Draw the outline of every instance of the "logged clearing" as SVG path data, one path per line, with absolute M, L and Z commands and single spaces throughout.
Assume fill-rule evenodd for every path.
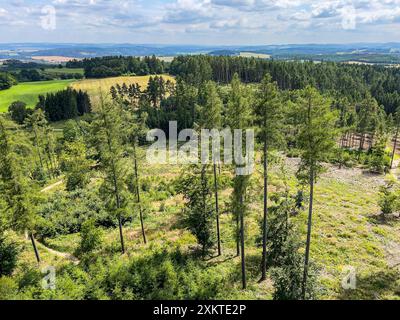
M 270 55 L 266 54 L 259 53 L 247 52 L 240 52 L 240 56 L 242 57 L 251 58 L 268 59 L 272 58 L 271 57 Z
M 108 78 L 100 79 L 88 79 L 76 82 L 71 85 L 74 89 L 88 92 L 91 98 L 97 98 L 101 90 L 105 94 L 109 93 L 111 87 L 118 84 L 123 85 L 124 83 L 128 85 L 138 83 L 142 90 L 146 88 L 149 81 L 151 75 L 146 76 L 125 76 Z M 168 75 L 161 75 L 166 80 L 175 81 L 175 79 Z
M 73 60 L 82 60 L 77 58 L 72 57 L 58 56 L 34 56 L 33 55 L 32 60 L 48 62 L 49 63 L 64 63 L 69 62 Z
M 379 188 L 384 182 L 386 176 L 369 174 L 359 168 L 341 169 L 331 165 L 326 165 L 327 172 L 319 179 L 316 185 L 314 219 L 312 237 L 311 256 L 319 270 L 319 283 L 324 288 L 320 293 L 319 299 L 399 299 L 400 275 L 398 261 L 400 261 L 400 236 L 398 220 L 381 221 L 377 204 Z M 154 191 L 150 197 L 152 205 L 145 219 L 148 240 L 155 246 L 167 243 L 181 246 L 189 251 L 196 246 L 196 241 L 189 231 L 177 227 L 180 215 L 185 205 L 180 196 L 163 197 L 162 193 Z M 255 244 L 255 240 L 259 233 L 258 223 L 262 213 L 263 203 L 261 197 L 255 197 L 246 220 L 248 236 L 246 241 L 249 290 L 241 291 L 239 285 L 235 283 L 222 299 L 271 299 L 273 290 L 270 282 L 260 283 L 258 274 L 260 250 Z M 235 256 L 235 243 L 232 231 L 232 218 L 224 207 L 221 216 L 221 228 L 223 243 L 223 257 L 210 259 L 205 264 L 206 268 L 210 268 L 220 275 L 226 275 L 240 270 L 240 259 Z M 45 263 L 55 263 L 58 267 L 74 263 L 73 255 L 79 243 L 79 234 L 70 234 L 46 240 L 46 247 L 40 245 L 39 249 Z M 169 185 L 180 173 L 182 168 L 170 165 L 142 165 L 144 179 L 157 176 L 157 185 Z M 128 254 L 139 256 L 148 252 L 150 248 L 142 243 L 138 218 L 124 226 Z M 110 249 L 118 247 L 118 228 L 106 230 L 104 236 L 104 251 L 97 254 L 107 256 Z M 296 181 L 294 177 L 300 159 L 286 159 L 289 187 L 293 193 L 296 189 Z M 357 276 L 357 290 L 342 290 L 342 282 L 349 267 L 354 268 Z M 271 171 L 270 188 L 281 191 L 283 187 L 278 167 L 273 167 Z M 307 215 L 306 210 L 297 216 L 291 218 L 299 227 L 305 242 Z M 22 256 L 25 263 L 34 263 L 34 255 L 26 239 Z M 221 202 L 224 206 L 228 203 L 232 189 L 227 187 L 221 190 Z M 262 187 L 262 176 L 258 173 L 253 178 L 256 186 Z M 45 195 L 50 196 L 55 190 L 50 189 Z M 93 180 L 92 187 L 96 187 L 99 181 Z M 229 174 L 228 168 L 223 168 L 223 174 Z
M 49 81 L 33 82 L 21 83 L 9 89 L 0 91 L 0 113 L 7 111 L 10 104 L 15 101 L 20 101 L 25 102 L 27 106 L 31 108 L 35 106 L 38 100 L 38 95 L 44 95 L 48 93 L 60 91 L 68 87 L 74 80 L 57 80 L 53 81 Z

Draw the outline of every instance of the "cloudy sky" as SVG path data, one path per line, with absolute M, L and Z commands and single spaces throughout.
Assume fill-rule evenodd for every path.
M 400 0 L 237 0 L 11 0 L 0 0 L 0 42 L 49 42 L 100 43 L 201 44 L 205 45 L 214 44 L 273 44 L 296 43 L 338 43 L 361 42 L 400 42 Z

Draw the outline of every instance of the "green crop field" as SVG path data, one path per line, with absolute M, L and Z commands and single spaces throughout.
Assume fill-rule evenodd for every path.
M 76 80 L 57 80 L 55 81 L 47 81 L 37 82 L 21 83 L 11 88 L 6 90 L 0 91 L 0 112 L 6 112 L 10 104 L 15 101 L 22 101 L 27 103 L 28 107 L 34 107 L 37 102 L 38 95 L 59 91 L 69 86 L 69 85 Z
M 84 69 L 82 68 L 49 68 L 44 70 L 46 71 L 44 72 L 55 74 L 84 74 Z

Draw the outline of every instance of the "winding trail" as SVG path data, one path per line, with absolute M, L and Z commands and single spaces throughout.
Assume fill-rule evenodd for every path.
M 57 251 L 53 249 L 46 247 L 43 243 L 39 242 L 38 242 L 40 246 L 48 252 L 54 255 L 65 259 L 70 261 L 76 265 L 80 264 L 80 260 L 71 254 Z
M 72 262 L 76 265 L 80 263 L 80 260 L 71 254 L 70 253 L 60 252 L 50 248 L 38 241 L 40 247 L 41 247 L 53 255 L 63 258 Z M 64 180 L 60 180 L 46 187 L 41 190 L 41 193 L 46 193 L 59 186 L 63 184 Z
M 45 193 L 50 191 L 60 185 L 65 181 L 61 180 L 59 181 L 54 183 L 48 186 L 41 190 L 41 193 Z

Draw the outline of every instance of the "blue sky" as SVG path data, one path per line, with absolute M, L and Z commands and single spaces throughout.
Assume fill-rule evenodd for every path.
M 49 42 L 124 43 L 192 44 L 215 45 L 309 43 L 393 42 L 400 42 L 400 0 L 263 0 L 97 0 L 0 0 L 0 42 Z M 49 28 L 47 22 L 50 17 L 45 15 L 52 12 L 51 8 L 55 9 L 56 24 Z

